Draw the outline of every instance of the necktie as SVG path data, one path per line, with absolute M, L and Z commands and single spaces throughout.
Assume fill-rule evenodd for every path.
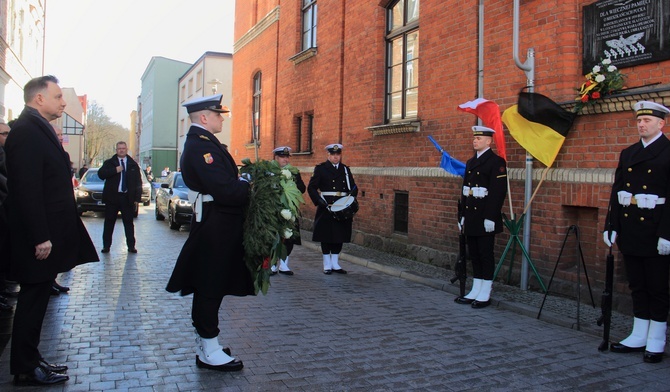
M 127 192 L 126 175 L 126 169 L 124 161 L 124 159 L 121 159 L 122 172 L 121 173 L 121 191 L 123 192 Z

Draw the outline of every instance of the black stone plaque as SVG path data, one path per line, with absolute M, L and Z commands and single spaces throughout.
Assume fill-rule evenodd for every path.
M 619 68 L 661 61 L 670 59 L 670 0 L 601 0 L 583 7 L 583 45 L 584 49 L 582 65 L 584 74 L 591 72 L 591 68 L 602 59 L 608 58 Z

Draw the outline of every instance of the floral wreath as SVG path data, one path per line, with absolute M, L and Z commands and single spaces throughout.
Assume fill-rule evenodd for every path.
M 300 212 L 299 207 L 304 201 L 303 197 L 294 180 L 294 176 L 300 175 L 298 169 L 288 165 L 281 169 L 276 161 L 260 160 L 253 163 L 247 158 L 242 161 L 243 165 L 239 172 L 249 174 L 252 180 L 250 191 L 250 201 L 245 213 L 245 219 L 243 237 L 246 264 L 252 274 L 256 294 L 260 291 L 265 295 L 270 285 L 270 267 L 276 265 L 278 260 L 287 258 L 287 250 L 284 241 L 291 238 L 296 239 L 300 236 L 297 224 Z
M 615 93 L 623 88 L 625 75 L 621 73 L 615 65 L 613 65 L 610 59 L 606 58 L 592 68 L 592 71 L 584 76 L 586 80 L 578 90 L 578 96 L 573 110 L 574 114 L 580 112 L 584 106 L 591 105 L 596 100 Z

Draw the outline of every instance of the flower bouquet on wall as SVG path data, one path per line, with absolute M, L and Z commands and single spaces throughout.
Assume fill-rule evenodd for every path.
M 585 75 L 586 82 L 584 82 L 578 90 L 578 96 L 573 111 L 574 113 L 578 113 L 582 110 L 584 106 L 592 105 L 597 100 L 603 98 L 608 95 L 614 94 L 623 88 L 625 75 L 620 72 L 616 66 L 612 64 L 610 59 L 603 59 L 601 62 L 593 67 L 591 72 Z
M 253 163 L 248 159 L 244 159 L 240 172 L 250 174 L 252 181 L 250 191 L 250 201 L 245 214 L 243 241 L 245 252 L 245 261 L 252 274 L 256 293 L 261 292 L 265 295 L 269 287 L 270 269 L 280 259 L 285 259 L 287 251 L 284 241 L 291 238 L 299 238 L 300 234 L 297 228 L 297 221 L 299 217 L 299 205 L 305 202 L 301 193 L 294 182 L 293 177 L 298 174 L 298 170 L 290 165 L 280 168 L 276 161 L 259 160 Z

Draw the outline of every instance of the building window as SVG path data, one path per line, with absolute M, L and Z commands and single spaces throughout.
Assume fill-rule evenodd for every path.
M 418 75 L 419 57 L 419 0 L 399 0 L 392 3 L 387 10 L 387 73 L 386 96 L 386 121 L 396 121 L 417 117 L 419 85 Z
M 203 86 L 203 81 L 202 70 L 198 70 L 196 76 L 196 91 L 199 91 Z
M 193 94 L 194 92 L 194 83 L 193 78 L 190 78 L 188 82 L 188 95 L 190 98 Z
M 317 46 L 316 33 L 317 35 L 317 7 L 316 0 L 303 0 L 302 11 L 302 49 L 303 51 Z
M 312 113 L 307 113 L 302 116 L 296 117 L 297 127 L 297 141 L 296 152 L 312 152 L 313 119 L 314 117 Z
M 180 95 L 180 102 L 183 102 L 185 100 L 186 96 L 186 86 L 185 84 L 181 86 Z
M 253 91 L 252 124 L 252 134 L 251 143 L 260 141 L 260 129 L 261 107 L 261 96 L 262 92 L 261 79 L 262 76 L 260 71 L 254 75 L 253 82 Z
M 408 192 L 400 192 L 395 192 L 394 207 L 394 232 L 399 233 L 408 234 L 408 226 L 409 196 Z

